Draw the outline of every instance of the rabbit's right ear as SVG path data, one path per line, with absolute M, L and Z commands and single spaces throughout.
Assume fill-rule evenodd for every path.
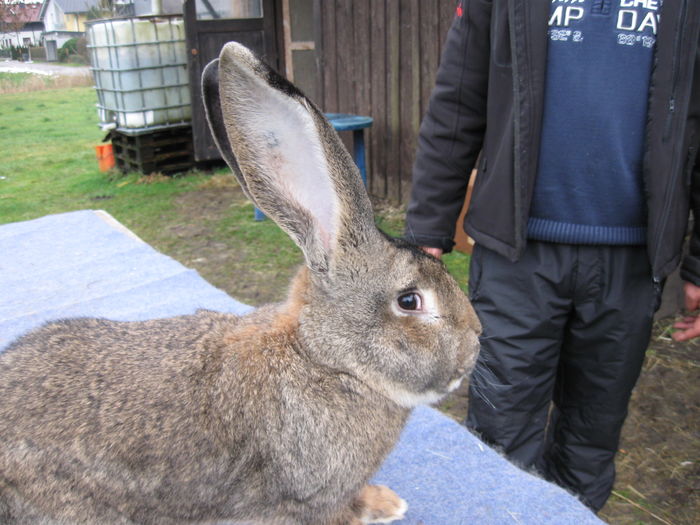
M 223 155 L 258 208 L 285 230 L 303 251 L 308 265 L 314 272 L 324 273 L 343 263 L 349 251 L 361 249 L 366 242 L 378 236 L 370 203 L 355 163 L 324 116 L 298 89 L 256 58 L 249 49 L 230 41 L 222 50 L 218 61 L 206 67 L 203 82 L 209 123 Z

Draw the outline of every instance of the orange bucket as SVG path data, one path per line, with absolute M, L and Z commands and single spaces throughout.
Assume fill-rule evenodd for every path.
M 115 165 L 115 161 L 112 144 L 108 143 L 95 146 L 96 154 L 98 161 L 99 166 L 99 170 L 103 172 L 112 169 Z

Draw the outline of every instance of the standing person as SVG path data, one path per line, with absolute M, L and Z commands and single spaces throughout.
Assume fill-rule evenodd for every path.
M 537 469 L 547 478 L 573 491 L 596 512 L 605 504 L 614 482 L 614 459 L 632 388 L 639 376 L 663 282 L 679 263 L 691 205 L 697 220 L 682 273 L 691 306 L 700 303 L 700 167 L 696 161 L 700 138 L 700 2 L 687 0 L 462 0 L 448 35 L 429 108 L 421 126 L 405 235 L 437 258 L 452 249 L 455 225 L 473 167 L 478 171 L 464 229 L 476 242 L 470 269 L 470 297 L 483 325 L 482 351 L 471 382 L 467 426 L 504 451 L 516 463 Z M 698 334 L 691 321 L 681 328 L 681 338 Z

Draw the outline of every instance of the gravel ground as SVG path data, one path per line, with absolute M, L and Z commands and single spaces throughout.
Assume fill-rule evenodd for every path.
M 23 62 L 12 60 L 0 61 L 0 72 L 31 73 L 44 75 L 67 76 L 82 76 L 91 74 L 88 66 L 69 66 L 56 63 L 40 62 Z

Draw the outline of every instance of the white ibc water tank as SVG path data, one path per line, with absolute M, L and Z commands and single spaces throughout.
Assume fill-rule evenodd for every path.
M 189 122 L 191 115 L 184 26 L 182 17 L 138 17 L 134 18 L 95 21 L 88 25 L 87 35 L 95 86 L 98 96 L 98 116 L 103 127 L 132 130 L 181 124 Z

